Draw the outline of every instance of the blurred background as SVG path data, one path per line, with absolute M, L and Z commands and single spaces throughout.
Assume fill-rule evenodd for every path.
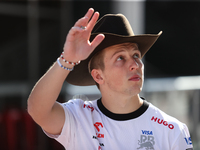
M 163 33 L 156 43 L 146 55 L 143 60 L 145 65 L 145 79 L 143 92 L 140 95 L 170 115 L 187 124 L 192 138 L 193 144 L 195 150 L 200 150 L 200 101 L 200 68 L 199 70 L 200 62 L 200 41 L 199 37 L 200 33 L 200 1 L 195 1 L 191 0 L 185 1 L 178 0 L 174 1 L 161 0 L 153 1 L 148 0 L 136 1 L 113 1 L 109 0 L 105 1 L 75 1 L 41 1 L 37 0 L 23 1 L 16 1 L 0 1 L 0 102 L 0 150 L 63 150 L 63 147 L 55 141 L 49 138 L 44 134 L 39 126 L 35 124 L 26 111 L 28 95 L 36 82 L 47 70 L 60 55 L 64 44 L 67 33 L 77 20 L 83 16 L 87 11 L 91 7 L 100 12 L 101 17 L 108 13 L 122 13 L 127 17 L 131 24 L 135 34 L 158 34 L 162 29 Z M 83 87 L 73 86 L 65 83 L 58 99 L 59 102 L 64 102 L 74 97 L 81 97 L 92 100 L 100 97 L 100 93 L 95 86 Z

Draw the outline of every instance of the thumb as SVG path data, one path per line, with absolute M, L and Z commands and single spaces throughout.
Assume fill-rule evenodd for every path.
M 98 34 L 93 40 L 91 43 L 91 46 L 93 50 L 104 40 L 105 36 L 104 34 Z

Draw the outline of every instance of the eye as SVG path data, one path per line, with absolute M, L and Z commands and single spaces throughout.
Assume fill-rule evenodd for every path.
M 117 62 L 118 61 L 125 59 L 121 56 L 117 58 Z
M 133 58 L 140 58 L 140 54 L 136 53 L 133 55 Z

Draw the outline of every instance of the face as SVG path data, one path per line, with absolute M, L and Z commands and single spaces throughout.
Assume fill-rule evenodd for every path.
M 130 43 L 124 43 L 126 44 L 121 44 L 112 46 L 105 49 L 104 52 L 104 64 L 105 68 L 102 72 L 102 76 L 104 81 L 104 85 L 103 86 L 112 91 L 128 95 L 132 95 L 132 96 L 140 93 L 142 89 L 143 82 L 143 78 L 144 66 L 141 59 L 141 54 L 138 48 L 137 44 L 132 43 L 130 46 Z

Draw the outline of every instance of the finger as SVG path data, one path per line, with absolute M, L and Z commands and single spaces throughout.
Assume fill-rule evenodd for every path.
M 93 50 L 104 40 L 105 36 L 104 34 L 98 34 L 93 40 L 91 43 L 92 48 Z
M 88 22 L 89 20 L 92 16 L 94 12 L 94 9 L 92 8 L 90 8 L 87 13 L 86 13 L 84 17 L 88 18 Z
M 74 26 L 74 28 L 73 26 L 69 32 L 69 34 L 73 35 L 78 32 L 82 32 L 84 29 L 80 27 Z
M 91 32 L 95 25 L 99 17 L 99 12 L 95 12 L 93 16 L 89 22 L 87 26 L 87 29 Z
M 90 8 L 87 12 L 84 17 L 81 18 L 76 22 L 74 26 L 77 27 L 83 26 L 87 26 L 88 22 L 92 16 L 94 12 L 94 9 L 92 8 Z
M 84 17 L 80 19 L 75 23 L 74 27 L 78 27 L 85 26 L 87 25 L 88 19 L 87 17 Z

